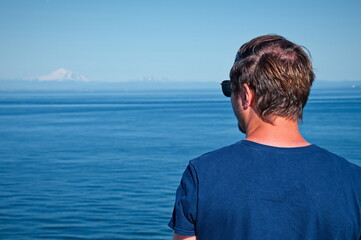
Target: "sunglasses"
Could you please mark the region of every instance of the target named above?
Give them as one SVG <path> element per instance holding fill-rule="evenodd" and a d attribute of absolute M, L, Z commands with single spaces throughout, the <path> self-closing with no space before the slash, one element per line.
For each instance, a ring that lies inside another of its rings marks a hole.
<path fill-rule="evenodd" d="M 224 95 L 224 96 L 229 97 L 231 97 L 232 92 L 231 85 L 231 81 L 229 80 L 224 80 L 224 82 L 223 80 L 221 84 L 222 88 L 222 91 Z"/>

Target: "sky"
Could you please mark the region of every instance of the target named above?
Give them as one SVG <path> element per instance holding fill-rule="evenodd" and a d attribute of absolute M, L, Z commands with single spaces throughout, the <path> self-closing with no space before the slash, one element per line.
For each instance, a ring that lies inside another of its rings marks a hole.
<path fill-rule="evenodd" d="M 361 0 L 341 1 L 325 0 L 285 1 L 251 1 L 151 0 L 0 0 L 0 79 L 28 79 L 49 74 L 57 69 L 62 68 L 84 76 L 92 81 L 115 82 L 142 80 L 213 82 L 220 82 L 228 77 L 236 52 L 242 44 L 257 36 L 272 33 L 279 34 L 296 43 L 307 47 L 311 53 L 317 79 L 334 81 L 361 80 Z"/>

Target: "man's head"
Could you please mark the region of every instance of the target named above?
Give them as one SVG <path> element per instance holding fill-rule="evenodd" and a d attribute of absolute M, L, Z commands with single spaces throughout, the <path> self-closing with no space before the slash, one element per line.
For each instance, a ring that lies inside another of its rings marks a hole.
<path fill-rule="evenodd" d="M 311 86 L 315 77 L 310 59 L 301 46 L 295 44 L 278 35 L 265 35 L 253 39 L 242 46 L 238 51 L 235 62 L 230 72 L 232 90 L 235 95 L 240 95 L 246 86 L 254 94 L 254 102 L 253 107 L 258 116 L 264 121 L 272 123 L 275 117 L 283 117 L 292 120 L 302 119 L 302 112 L 309 95 Z"/>

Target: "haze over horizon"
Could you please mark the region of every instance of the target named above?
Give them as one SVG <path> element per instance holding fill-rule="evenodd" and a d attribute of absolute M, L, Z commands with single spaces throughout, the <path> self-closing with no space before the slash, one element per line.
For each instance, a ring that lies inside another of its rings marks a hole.
<path fill-rule="evenodd" d="M 261 1 L 256 3 L 233 1 L 196 1 L 168 2 L 159 0 L 151 1 L 120 1 L 108 0 L 104 1 L 36 0 L 4 0 L 0 5 L 0 35 L 2 40 L 0 44 L 0 80 L 35 79 L 46 81 L 63 79 L 70 80 L 105 82 L 151 81 L 176 82 L 182 81 L 197 82 L 218 82 L 227 78 L 236 52 L 241 45 L 252 38 L 263 34 L 276 33 L 308 48 L 311 53 L 317 79 L 330 81 L 361 80 L 361 69 L 359 59 L 361 48 L 359 40 L 361 36 L 361 1 L 352 0 L 347 2 L 337 1 L 305 1 L 301 4 L 287 1 Z"/>

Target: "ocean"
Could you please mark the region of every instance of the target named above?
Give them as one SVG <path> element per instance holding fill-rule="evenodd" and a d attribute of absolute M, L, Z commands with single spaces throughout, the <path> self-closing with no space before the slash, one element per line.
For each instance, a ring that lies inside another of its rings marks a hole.
<path fill-rule="evenodd" d="M 167 226 L 172 211 L 175 192 L 188 161 L 202 154 L 243 139 L 244 135 L 238 131 L 237 124 L 228 98 L 222 96 L 220 90 L 165 90 L 159 91 L 79 92 L 0 92 L 0 239 L 150 239 L 171 239 L 172 232 Z M 304 120 L 300 128 L 307 140 L 342 156 L 361 167 L 361 88 L 313 90 L 304 112 Z"/>

